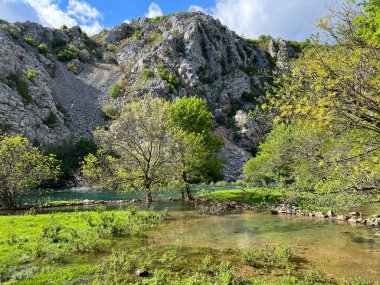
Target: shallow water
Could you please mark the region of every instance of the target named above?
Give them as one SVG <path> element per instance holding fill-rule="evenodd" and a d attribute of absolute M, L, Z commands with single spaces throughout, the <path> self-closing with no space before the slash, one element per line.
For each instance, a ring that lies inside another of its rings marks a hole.
<path fill-rule="evenodd" d="M 193 205 L 179 202 L 161 202 L 150 205 L 151 209 L 158 210 L 169 209 L 171 218 L 166 225 L 150 233 L 145 243 L 149 245 L 173 245 L 189 247 L 204 247 L 217 249 L 236 248 L 244 248 L 254 244 L 259 246 L 289 244 L 294 248 L 297 257 L 299 257 L 301 269 L 306 271 L 312 269 L 318 268 L 337 277 L 354 276 L 358 275 L 370 281 L 380 281 L 380 236 L 375 236 L 375 232 L 380 234 L 380 229 L 370 229 L 360 225 L 351 225 L 345 222 L 341 223 L 306 217 L 294 217 L 265 213 L 247 212 L 237 215 L 215 216 L 201 215 L 195 210 Z M 113 192 L 75 192 L 68 190 L 56 191 L 52 194 L 47 193 L 45 197 L 52 200 L 72 200 L 76 199 L 107 200 L 132 199 L 137 197 L 129 195 L 123 195 Z M 44 213 L 63 211 L 86 210 L 92 210 L 99 205 L 91 205 L 87 206 L 42 209 L 37 211 Z M 131 206 L 127 204 L 106 204 L 107 209 L 121 210 Z M 365 214 L 379 213 L 379 205 L 361 209 Z M 146 204 L 136 204 L 140 209 L 146 209 Z"/>
<path fill-rule="evenodd" d="M 301 261 L 300 265 L 302 269 L 307 270 L 318 268 L 326 272 L 340 277 L 360 275 L 371 281 L 380 281 L 380 237 L 375 236 L 376 230 L 367 228 L 363 226 L 352 226 L 346 223 L 340 224 L 313 218 L 305 218 L 271 215 L 267 213 L 258 213 L 248 212 L 238 215 L 216 216 L 202 216 L 193 211 L 172 213 L 174 219 L 165 227 L 152 233 L 149 237 L 149 243 L 154 243 L 158 245 L 174 245 L 190 247 L 208 247 L 217 249 L 232 248 L 244 248 L 253 245 L 265 246 L 269 244 L 273 245 L 288 244 L 292 246 Z"/>

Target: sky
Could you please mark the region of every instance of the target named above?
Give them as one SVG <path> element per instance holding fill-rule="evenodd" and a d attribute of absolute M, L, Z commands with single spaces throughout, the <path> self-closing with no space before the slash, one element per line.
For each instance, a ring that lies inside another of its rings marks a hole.
<path fill-rule="evenodd" d="M 221 22 L 240 35 L 249 38 L 255 38 L 263 34 L 276 38 L 280 37 L 285 39 L 302 41 L 316 33 L 313 23 L 328 12 L 328 6 L 334 5 L 337 0 L 153 0 L 38 0 L 0 0 L 0 18 L 12 22 L 29 20 L 50 27 L 59 28 L 64 24 L 68 26 L 80 25 L 84 31 L 91 35 L 99 32 L 103 29 L 108 29 L 123 22 L 128 22 L 141 16 L 152 17 L 183 11 L 201 11 L 221 20 Z"/>

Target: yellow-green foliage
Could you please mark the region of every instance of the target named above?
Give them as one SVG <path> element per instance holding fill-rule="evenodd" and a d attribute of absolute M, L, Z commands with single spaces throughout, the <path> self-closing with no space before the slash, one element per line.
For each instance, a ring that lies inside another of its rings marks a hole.
<path fill-rule="evenodd" d="M 378 62 L 380 52 L 373 38 L 368 36 L 374 30 L 366 30 L 370 24 L 367 20 L 375 15 L 380 14 L 380 10 L 366 5 L 362 12 L 356 1 L 347 0 L 344 5 L 319 21 L 319 27 L 337 43 L 333 45 L 323 45 L 317 40 L 306 49 L 303 55 L 292 64 L 292 68 L 281 73 L 275 81 L 276 86 L 268 96 L 267 103 L 261 105 L 263 109 L 271 109 L 276 116 L 275 123 L 286 122 L 287 126 L 277 126 L 262 146 L 262 152 L 248 163 L 245 169 L 247 178 L 264 183 L 272 181 L 301 189 L 317 190 L 323 192 L 363 190 L 380 190 L 380 153 L 379 149 L 380 141 L 380 66 Z M 340 17 L 344 12 L 345 18 Z M 376 38 L 376 33 L 372 35 Z"/>
<path fill-rule="evenodd" d="M 4 206 L 11 207 L 17 206 L 21 201 L 22 197 L 36 187 L 43 181 L 55 178 L 59 172 L 59 168 L 53 155 L 47 156 L 43 155 L 37 148 L 33 147 L 27 139 L 21 136 L 11 137 L 4 135 L 0 137 L 0 161 L 2 162 L 0 165 L 0 201 Z"/>
<path fill-rule="evenodd" d="M 36 42 L 32 35 L 26 35 L 24 38 L 25 42 L 32 46 L 35 46 L 36 44 Z"/>
<path fill-rule="evenodd" d="M 82 172 L 88 181 L 96 185 L 100 185 L 125 191 L 140 191 L 146 195 L 146 199 L 150 201 L 152 197 L 152 192 L 157 192 L 165 190 L 167 185 L 178 175 L 170 154 L 172 150 L 172 143 L 171 136 L 167 128 L 169 103 L 160 99 L 147 100 L 132 102 L 124 106 L 118 118 L 108 130 L 100 130 L 95 132 L 95 136 L 99 142 L 101 147 L 96 156 L 92 155 L 86 157 L 85 162 L 82 168 Z"/>
<path fill-rule="evenodd" d="M 38 71 L 31 69 L 26 70 L 28 71 L 24 71 L 25 76 L 34 84 L 36 84 L 36 76 L 38 75 Z"/>
<path fill-rule="evenodd" d="M 48 50 L 47 46 L 43 43 L 42 42 L 39 46 L 38 44 L 38 52 L 46 56 L 48 52 Z"/>

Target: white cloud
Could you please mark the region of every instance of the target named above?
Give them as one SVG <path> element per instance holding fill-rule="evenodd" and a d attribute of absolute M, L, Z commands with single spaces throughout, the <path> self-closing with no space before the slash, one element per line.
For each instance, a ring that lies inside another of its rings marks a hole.
<path fill-rule="evenodd" d="M 132 22 L 128 19 L 125 19 L 123 22 L 123 23 L 130 24 Z"/>
<path fill-rule="evenodd" d="M 335 0 L 215 0 L 215 6 L 203 8 L 195 6 L 189 6 L 195 8 L 200 11 L 206 12 L 216 18 L 220 19 L 222 23 L 238 33 L 247 37 L 257 38 L 259 35 L 266 34 L 276 37 L 282 37 L 287 39 L 304 40 L 314 33 L 313 24 L 320 17 L 327 13 L 326 5 L 335 3 Z"/>
<path fill-rule="evenodd" d="M 103 28 L 99 21 L 102 17 L 101 13 L 95 8 L 90 5 L 86 1 L 70 0 L 65 11 L 60 8 L 58 4 L 59 0 L 0 0 L 0 18 L 13 22 L 16 21 L 23 21 L 28 20 L 38 22 L 45 26 L 58 28 L 64 25 L 71 27 L 76 25 L 80 25 L 84 31 L 91 35 L 98 32 Z"/>
<path fill-rule="evenodd" d="M 86 2 L 74 0 L 69 0 L 69 3 L 67 9 L 67 14 L 76 18 L 79 18 L 83 22 L 96 19 L 101 17 L 102 16 L 100 12 L 95 8 L 91 6 Z"/>
<path fill-rule="evenodd" d="M 153 2 L 149 5 L 149 8 L 147 14 L 145 16 L 149 18 L 153 18 L 158 16 L 162 16 L 163 14 L 163 13 L 159 5 Z"/>

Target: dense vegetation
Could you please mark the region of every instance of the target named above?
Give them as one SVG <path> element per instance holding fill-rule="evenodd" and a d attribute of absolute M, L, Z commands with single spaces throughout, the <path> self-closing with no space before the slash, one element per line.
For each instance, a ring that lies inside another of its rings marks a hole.
<path fill-rule="evenodd" d="M 109 128 L 96 131 L 95 136 L 100 146 L 96 156 L 92 154 L 86 157 L 82 172 L 87 182 L 92 184 L 99 185 L 123 191 L 137 191 L 145 193 L 147 202 L 152 200 L 152 193 L 162 191 L 170 187 L 186 190 L 189 197 L 189 189 L 188 182 L 193 181 L 206 181 L 214 175 L 220 175 L 222 160 L 215 158 L 222 145 L 221 140 L 211 135 L 212 127 L 212 116 L 204 100 L 193 97 L 180 99 L 172 105 L 161 99 L 154 99 L 131 102 L 124 107 L 118 117 Z"/>
<path fill-rule="evenodd" d="M 261 152 L 246 164 L 244 174 L 249 181 L 262 185 L 279 186 L 288 189 L 319 193 L 377 193 L 380 189 L 380 98 L 379 93 L 380 75 L 378 62 L 379 54 L 376 20 L 380 17 L 377 1 L 367 1 L 362 7 L 354 1 L 346 1 L 346 3 L 319 21 L 319 26 L 329 39 L 328 44 L 322 44 L 317 37 L 304 51 L 303 55 L 294 61 L 291 68 L 281 71 L 276 80 L 276 86 L 269 92 L 266 103 L 261 108 L 273 111 L 274 122 L 273 129 L 265 142 L 260 145 Z"/>
<path fill-rule="evenodd" d="M 55 178 L 60 171 L 56 160 L 53 155 L 45 156 L 36 148 L 32 146 L 28 140 L 22 136 L 10 137 L 3 135 L 0 139 L 0 200 L 5 207 L 17 207 L 20 203 L 23 196 L 39 185 L 43 181 Z"/>

